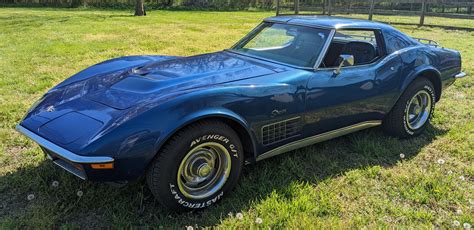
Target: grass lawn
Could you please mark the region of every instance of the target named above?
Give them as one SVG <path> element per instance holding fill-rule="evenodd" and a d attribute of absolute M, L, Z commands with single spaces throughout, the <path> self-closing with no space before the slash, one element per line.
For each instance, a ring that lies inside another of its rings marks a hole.
<path fill-rule="evenodd" d="M 0 228 L 103 227 L 134 227 L 147 225 L 168 228 L 183 228 L 187 226 L 233 228 L 363 228 L 413 226 L 451 228 L 454 221 L 459 221 L 462 229 L 463 222 L 474 225 L 474 77 L 469 77 L 457 82 L 445 92 L 441 101 L 437 104 L 432 126 L 422 136 L 408 140 L 400 140 L 384 135 L 379 127 L 370 129 L 278 156 L 245 168 L 240 183 L 231 195 L 216 206 L 197 213 L 171 214 L 163 211 L 143 182 L 137 182 L 123 188 L 114 188 L 104 184 L 83 181 L 59 169 L 46 159 L 37 145 L 18 134 L 14 129 L 31 104 L 50 88 L 74 73 L 92 64 L 118 56 L 145 54 L 190 55 L 219 50 L 229 47 L 271 12 L 222 12 L 150 11 L 147 17 L 132 17 L 130 11 L 0 8 Z M 412 36 L 434 39 L 446 47 L 462 51 L 464 70 L 474 74 L 474 32 L 426 27 L 396 26 Z M 474 27 L 474 20 L 427 18 L 429 24 L 459 25 Z M 418 21 L 412 17 L 392 18 L 397 21 Z M 260 226 L 254 223 L 258 216 L 264 221 Z M 243 221 L 234 217 L 239 212 L 243 214 Z M 59 187 L 52 186 L 53 181 L 59 181 Z M 28 200 L 28 194 L 34 194 L 34 199 Z M 377 15 L 375 19 L 388 19 Z M 438 163 L 439 159 L 444 160 L 444 164 Z M 82 197 L 76 194 L 82 190 Z"/>

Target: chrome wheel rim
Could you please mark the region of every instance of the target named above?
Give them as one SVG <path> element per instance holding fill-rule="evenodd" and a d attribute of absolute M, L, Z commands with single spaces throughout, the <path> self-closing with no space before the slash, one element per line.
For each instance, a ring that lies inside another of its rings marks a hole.
<path fill-rule="evenodd" d="M 406 112 L 406 120 L 407 124 L 410 129 L 414 130 L 418 129 L 424 125 L 429 118 L 431 111 L 431 103 L 432 103 L 430 94 L 423 90 L 413 96 L 408 105 L 408 108 Z"/>
<path fill-rule="evenodd" d="M 181 162 L 178 170 L 177 181 L 180 192 L 185 196 L 192 199 L 200 199 L 208 197 L 214 194 L 222 188 L 230 175 L 231 165 L 231 158 L 227 149 L 221 144 L 213 142 L 208 142 L 197 146 L 188 152 Z"/>

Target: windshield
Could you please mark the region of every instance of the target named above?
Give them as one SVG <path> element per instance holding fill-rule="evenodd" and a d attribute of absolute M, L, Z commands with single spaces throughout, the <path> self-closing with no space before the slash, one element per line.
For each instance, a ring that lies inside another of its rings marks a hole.
<path fill-rule="evenodd" d="M 253 31 L 236 44 L 232 49 L 233 50 L 242 53 L 264 58 L 301 67 L 313 67 L 320 54 L 325 43 L 328 38 L 330 30 L 302 26 L 264 22 Z"/>

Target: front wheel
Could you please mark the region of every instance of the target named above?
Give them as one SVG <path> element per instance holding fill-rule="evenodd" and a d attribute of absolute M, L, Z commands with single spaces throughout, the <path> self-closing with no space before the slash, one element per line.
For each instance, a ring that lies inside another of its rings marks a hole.
<path fill-rule="evenodd" d="M 216 203 L 235 186 L 239 178 L 243 163 L 243 152 L 241 144 L 237 134 L 226 124 L 216 121 L 203 121 L 191 125 L 178 132 L 164 146 L 150 167 L 147 173 L 147 181 L 150 189 L 159 202 L 169 209 L 176 211 L 182 211 L 205 208 Z"/>
<path fill-rule="evenodd" d="M 435 105 L 435 93 L 433 85 L 427 78 L 420 78 L 412 82 L 397 102 L 390 113 L 385 118 L 382 125 L 385 132 L 391 135 L 402 138 L 406 138 L 419 135 L 425 130 L 429 123 L 434 111 Z"/>

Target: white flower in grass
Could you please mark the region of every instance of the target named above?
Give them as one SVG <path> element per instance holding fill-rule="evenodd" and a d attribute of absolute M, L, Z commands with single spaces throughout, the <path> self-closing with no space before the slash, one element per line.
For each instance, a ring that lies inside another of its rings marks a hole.
<path fill-rule="evenodd" d="M 59 186 L 59 182 L 57 181 L 53 181 L 51 185 L 53 186 L 51 187 L 58 187 Z"/>
<path fill-rule="evenodd" d="M 451 170 L 450 170 L 446 173 L 449 175 L 450 175 L 454 172 Z"/>
<path fill-rule="evenodd" d="M 443 159 L 438 159 L 437 162 L 439 164 L 444 164 L 445 162 L 445 160 Z"/>
<path fill-rule="evenodd" d="M 456 214 L 461 215 L 463 214 L 463 211 L 461 209 L 457 209 L 456 212 Z"/>
<path fill-rule="evenodd" d="M 255 221 L 256 224 L 262 224 L 263 222 L 263 220 L 261 218 L 257 217 Z"/>
<path fill-rule="evenodd" d="M 460 222 L 456 220 L 452 222 L 454 223 L 451 225 L 458 227 L 456 226 L 460 226 Z"/>
<path fill-rule="evenodd" d="M 474 205 L 474 200 L 470 199 L 468 201 L 470 205 Z"/>
<path fill-rule="evenodd" d="M 471 225 L 468 223 L 464 223 L 463 225 L 464 229 L 471 229 Z"/>
<path fill-rule="evenodd" d="M 453 96 L 457 99 L 461 99 L 465 98 L 465 95 L 462 93 L 458 92 Z"/>
<path fill-rule="evenodd" d="M 464 176 L 460 176 L 459 178 L 462 182 L 463 180 L 464 182 L 465 178 Z"/>
<path fill-rule="evenodd" d="M 27 200 L 30 201 L 34 199 L 35 199 L 35 195 L 34 194 L 30 194 L 27 196 Z"/>
<path fill-rule="evenodd" d="M 82 197 L 83 196 L 83 192 L 80 190 L 78 191 L 76 192 L 78 193 L 76 193 L 78 197 Z"/>
<path fill-rule="evenodd" d="M 400 158 L 403 159 L 405 158 L 405 154 L 401 153 L 403 154 L 400 154 Z"/>
<path fill-rule="evenodd" d="M 236 213 L 236 218 L 239 220 L 243 220 L 243 214 L 239 212 L 240 213 Z"/>
<path fill-rule="evenodd" d="M 186 230 L 194 230 L 194 227 L 192 226 L 186 226 Z"/>

